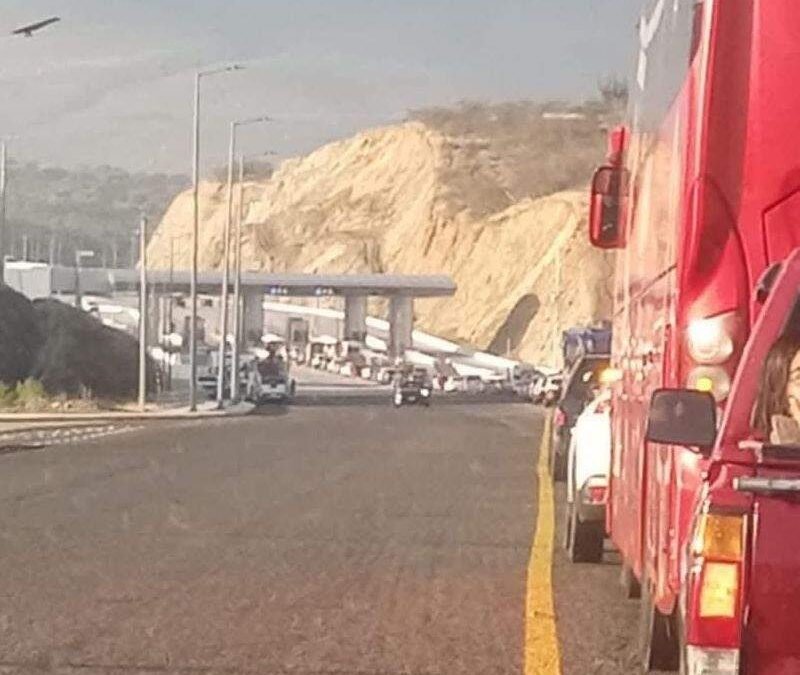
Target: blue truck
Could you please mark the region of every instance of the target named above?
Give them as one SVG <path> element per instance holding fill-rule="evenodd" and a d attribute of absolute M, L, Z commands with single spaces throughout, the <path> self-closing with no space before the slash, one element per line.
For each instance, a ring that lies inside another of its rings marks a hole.
<path fill-rule="evenodd" d="M 609 354 L 611 350 L 611 344 L 612 330 L 610 321 L 601 321 L 588 327 L 578 326 L 568 329 L 562 333 L 562 353 L 565 371 L 569 371 L 577 360 L 582 356 L 588 354 Z"/>

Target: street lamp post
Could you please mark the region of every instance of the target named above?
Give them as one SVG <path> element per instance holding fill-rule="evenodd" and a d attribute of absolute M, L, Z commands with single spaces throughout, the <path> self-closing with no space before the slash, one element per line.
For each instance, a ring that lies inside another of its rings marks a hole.
<path fill-rule="evenodd" d="M 6 200 L 7 152 L 5 140 L 0 145 L 0 283 L 4 282 L 6 227 Z"/>
<path fill-rule="evenodd" d="M 224 231 L 222 282 L 220 297 L 220 337 L 218 365 L 217 394 L 217 407 L 222 408 L 224 404 L 225 392 L 225 360 L 228 326 L 228 302 L 231 235 L 233 204 L 233 181 L 234 159 L 236 143 L 236 132 L 239 127 L 271 121 L 267 115 L 253 118 L 231 122 L 230 130 L 228 166 L 228 191 L 227 216 Z"/>
<path fill-rule="evenodd" d="M 241 332 L 242 327 L 240 315 L 242 299 L 241 294 L 242 252 L 242 232 L 244 217 L 244 172 L 245 156 L 240 153 L 239 158 L 238 189 L 238 208 L 234 246 L 234 286 L 233 315 L 232 319 L 234 332 L 232 348 L 232 359 L 231 396 L 232 403 L 238 402 L 240 393 L 239 372 L 240 351 L 242 339 Z M 268 151 L 259 156 L 273 155 L 278 154 L 273 151 Z"/>
<path fill-rule="evenodd" d="M 238 190 L 238 208 L 234 249 L 234 280 L 233 319 L 233 333 L 231 377 L 231 401 L 236 404 L 239 400 L 239 370 L 241 330 L 240 308 L 241 300 L 241 260 L 242 228 L 244 213 L 244 156 L 240 154 L 239 159 Z"/>
<path fill-rule="evenodd" d="M 190 304 L 191 311 L 190 332 L 190 400 L 189 407 L 191 411 L 196 411 L 197 387 L 197 310 L 198 306 L 197 294 L 198 250 L 199 208 L 198 198 L 199 194 L 200 111 L 200 86 L 202 77 L 244 69 L 239 64 L 220 68 L 195 72 L 193 128 L 193 167 L 192 171 L 193 187 L 193 215 L 190 290 L 191 299 Z"/>
<path fill-rule="evenodd" d="M 84 258 L 90 258 L 94 257 L 94 251 L 90 250 L 81 250 L 79 249 L 75 251 L 75 305 L 78 309 L 82 309 L 82 297 L 80 281 L 81 261 Z"/>
<path fill-rule="evenodd" d="M 146 256 L 147 234 L 147 218 L 142 216 L 140 222 L 140 302 L 139 331 L 139 370 L 138 393 L 138 406 L 141 411 L 145 411 L 146 401 L 146 361 L 147 331 L 147 261 Z"/>

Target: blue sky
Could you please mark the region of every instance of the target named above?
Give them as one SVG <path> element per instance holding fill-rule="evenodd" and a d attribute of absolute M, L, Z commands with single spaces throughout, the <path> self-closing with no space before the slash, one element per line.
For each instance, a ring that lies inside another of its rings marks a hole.
<path fill-rule="evenodd" d="M 140 170 L 189 172 L 193 72 L 197 67 L 236 61 L 247 66 L 247 71 L 206 80 L 203 113 L 204 167 L 217 166 L 224 161 L 228 121 L 267 113 L 278 120 L 267 127 L 248 129 L 242 140 L 248 151 L 277 150 L 282 157 L 303 152 L 362 128 L 401 120 L 409 108 L 447 104 L 461 100 L 580 99 L 592 94 L 598 78 L 609 73 L 627 74 L 634 43 L 638 1 L 626 0 L 175 0 L 6 0 L 0 10 L 0 33 L 54 13 L 63 21 L 32 39 L 0 37 L 0 134 L 10 138 L 15 156 L 65 166 L 105 163 Z"/>

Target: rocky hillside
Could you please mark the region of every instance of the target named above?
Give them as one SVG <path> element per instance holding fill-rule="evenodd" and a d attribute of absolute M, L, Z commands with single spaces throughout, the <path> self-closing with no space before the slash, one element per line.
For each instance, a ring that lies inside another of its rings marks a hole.
<path fill-rule="evenodd" d="M 562 144 L 552 142 L 536 155 L 532 140 L 527 186 L 519 153 L 500 154 L 497 134 L 486 136 L 461 123 L 460 135 L 452 135 L 432 118 L 374 130 L 325 146 L 306 157 L 286 161 L 269 180 L 249 183 L 246 188 L 245 269 L 315 272 L 347 272 L 446 273 L 453 276 L 459 288 L 455 298 L 418 301 L 415 307 L 418 325 L 425 330 L 505 354 L 507 350 L 526 360 L 547 362 L 551 354 L 556 321 L 565 326 L 609 315 L 611 266 L 608 257 L 589 248 L 585 235 L 586 204 L 585 186 L 592 163 L 603 153 L 597 118 L 551 120 L 562 131 Z M 186 244 L 176 246 L 178 267 L 188 267 L 192 196 L 187 191 L 176 198 L 150 242 L 149 255 L 153 265 L 167 267 L 171 237 Z M 201 186 L 201 267 L 217 268 L 221 260 L 221 238 L 226 210 L 224 185 L 208 182 Z M 538 111 L 531 117 L 539 126 L 551 122 Z M 559 266 L 564 284 L 556 299 L 556 279 Z M 577 187 L 541 197 L 536 195 L 565 187 Z M 573 133 L 574 124 L 585 132 Z"/>

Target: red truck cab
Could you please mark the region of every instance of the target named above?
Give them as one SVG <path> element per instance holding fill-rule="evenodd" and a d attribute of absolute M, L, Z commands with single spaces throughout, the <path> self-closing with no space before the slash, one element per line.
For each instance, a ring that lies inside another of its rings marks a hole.
<path fill-rule="evenodd" d="M 653 393 L 646 436 L 652 452 L 662 445 L 682 446 L 706 458 L 707 464 L 696 499 L 691 529 L 681 551 L 681 586 L 678 617 L 680 656 L 683 672 L 713 675 L 787 675 L 800 672 L 800 640 L 796 639 L 800 618 L 800 436 L 797 445 L 772 445 L 753 427 L 754 411 L 762 371 L 771 347 L 786 332 L 800 333 L 800 249 L 796 249 L 781 265 L 769 288 L 769 295 L 745 347 L 720 426 L 716 424 L 716 403 L 710 394 L 693 390 L 662 389 Z"/>

